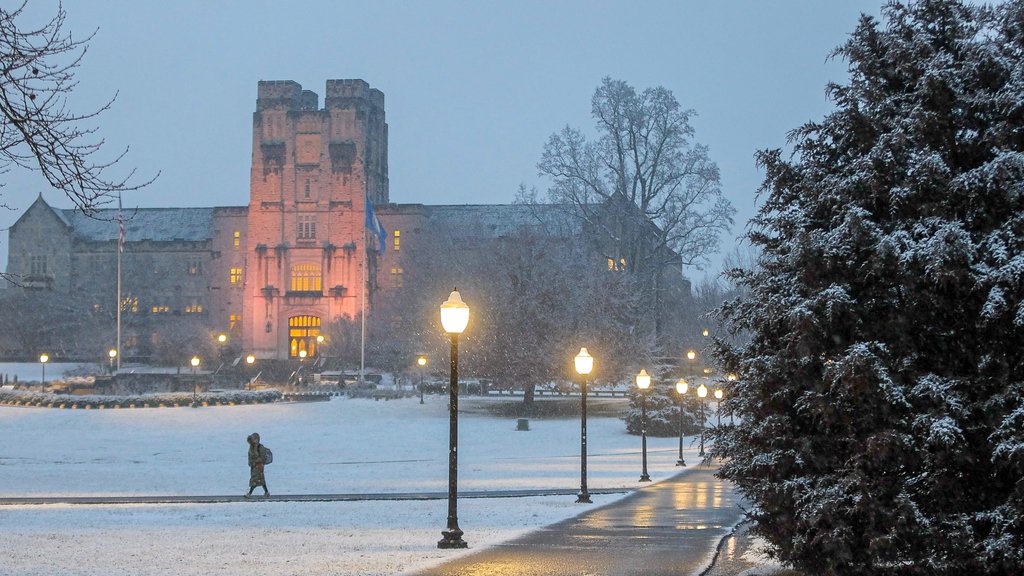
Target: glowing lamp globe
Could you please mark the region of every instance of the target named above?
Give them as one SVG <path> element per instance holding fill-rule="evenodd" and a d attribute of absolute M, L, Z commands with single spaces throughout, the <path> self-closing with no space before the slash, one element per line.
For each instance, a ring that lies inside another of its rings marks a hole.
<path fill-rule="evenodd" d="M 590 355 L 584 346 L 574 358 L 575 369 L 579 375 L 586 375 L 590 374 L 593 368 L 594 358 Z"/>
<path fill-rule="evenodd" d="M 245 360 L 247 364 L 253 364 L 256 360 L 255 356 L 251 355 L 248 355 Z"/>
<path fill-rule="evenodd" d="M 420 366 L 425 366 L 427 363 L 427 358 L 422 356 L 417 359 L 417 364 Z"/>
<path fill-rule="evenodd" d="M 318 335 L 315 340 L 319 343 L 323 343 L 325 339 L 326 338 L 322 335 Z"/>
<path fill-rule="evenodd" d="M 190 361 L 191 366 L 193 367 L 197 367 L 199 366 L 201 361 L 198 357 L 193 357 Z"/>
<path fill-rule="evenodd" d="M 470 310 L 467 304 L 463 302 L 459 293 L 457 290 L 453 290 L 448 299 L 440 307 L 440 314 L 442 326 L 445 331 L 450 334 L 461 334 L 466 328 L 468 324 Z"/>
<path fill-rule="evenodd" d="M 116 357 L 117 355 L 117 351 L 116 349 L 112 349 L 108 352 L 108 356 L 112 359 Z"/>
<path fill-rule="evenodd" d="M 717 400 L 721 400 L 723 398 L 724 394 L 723 390 L 721 389 L 717 389 L 714 391 L 714 395 Z"/>
<path fill-rule="evenodd" d="M 637 385 L 639 389 L 644 390 L 648 389 L 651 383 L 651 376 L 647 374 L 645 369 L 642 369 L 640 373 L 635 377 Z"/>
<path fill-rule="evenodd" d="M 307 356 L 307 352 L 304 350 L 300 350 L 298 354 L 300 358 L 304 358 Z"/>
<path fill-rule="evenodd" d="M 696 352 L 691 350 L 692 351 L 688 351 L 686 355 L 689 360 L 695 360 L 696 356 Z"/>
<path fill-rule="evenodd" d="M 680 379 L 676 384 L 676 389 L 678 394 L 682 395 L 687 393 L 688 389 L 688 382 L 684 379 Z"/>
<path fill-rule="evenodd" d="M 697 388 L 697 393 L 700 398 L 705 398 L 707 395 L 708 391 L 707 387 L 703 384 L 702 384 Z"/>
<path fill-rule="evenodd" d="M 706 330 L 703 330 L 702 334 L 704 337 L 708 337 L 709 335 L 709 331 L 705 329 Z"/>
<path fill-rule="evenodd" d="M 226 342 L 227 338 L 228 337 L 224 334 L 220 334 L 218 337 L 218 341 L 221 343 L 222 343 Z"/>
<path fill-rule="evenodd" d="M 737 376 L 734 374 L 728 374 L 727 376 L 727 380 L 730 381 L 735 381 L 737 380 Z"/>
<path fill-rule="evenodd" d="M 39 358 L 40 363 L 45 363 L 49 361 L 49 356 L 46 354 L 41 354 Z"/>

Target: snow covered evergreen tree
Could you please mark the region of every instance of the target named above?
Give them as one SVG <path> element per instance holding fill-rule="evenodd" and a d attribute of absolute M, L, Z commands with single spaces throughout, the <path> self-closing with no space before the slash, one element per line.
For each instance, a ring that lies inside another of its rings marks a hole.
<path fill-rule="evenodd" d="M 757 271 L 733 270 L 732 278 L 749 288 L 749 295 L 721 308 L 733 331 L 749 330 L 753 338 L 737 350 L 722 343 L 717 352 L 727 368 L 741 374 L 726 402 L 743 421 L 720 435 L 712 455 L 726 458 L 720 475 L 736 482 L 749 499 L 756 532 L 768 539 L 779 557 L 812 574 L 1023 574 L 1024 566 L 1024 0 L 980 7 L 953 0 L 924 0 L 886 5 L 883 25 L 866 15 L 836 55 L 849 62 L 850 80 L 827 89 L 837 108 L 821 122 L 805 125 L 791 133 L 792 157 L 777 150 L 761 152 L 758 161 L 766 169 L 761 208 L 748 237 L 763 250 Z"/>

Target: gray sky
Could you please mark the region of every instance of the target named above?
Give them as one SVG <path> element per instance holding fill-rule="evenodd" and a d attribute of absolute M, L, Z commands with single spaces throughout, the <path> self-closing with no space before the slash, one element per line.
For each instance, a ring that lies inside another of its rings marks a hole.
<path fill-rule="evenodd" d="M 845 79 L 845 63 L 825 60 L 831 50 L 845 41 L 862 12 L 877 16 L 881 0 L 789 0 L 522 2 L 379 1 L 261 2 L 251 0 L 140 2 L 133 0 L 66 0 L 67 26 L 78 37 L 99 28 L 80 71 L 72 104 L 77 110 L 95 109 L 119 91 L 114 107 L 97 120 L 110 155 L 130 145 L 124 165 L 137 167 L 143 178 L 162 172 L 155 184 L 124 199 L 126 204 L 146 207 L 248 204 L 252 121 L 258 80 L 294 80 L 323 97 L 326 78 L 362 78 L 385 93 L 389 136 L 390 197 L 394 203 L 508 203 L 520 182 L 546 189 L 548 182 L 537 177 L 536 165 L 547 137 L 567 124 L 593 131 L 589 99 L 603 76 L 626 80 L 638 89 L 661 85 L 673 91 L 683 107 L 695 109 L 696 141 L 706 144 L 721 170 L 724 190 L 739 211 L 732 235 L 739 235 L 755 212 L 755 193 L 763 177 L 752 161 L 755 150 L 784 146 L 786 132 L 831 110 L 823 92 L 827 81 Z M 10 226 L 39 193 L 59 208 L 71 205 L 32 173 L 13 171 L 4 176 L 0 199 L 16 211 L 0 210 L 0 230 Z M 34 13 L 52 14 L 55 0 L 31 0 Z M 8 238 L 0 235 L 0 264 L 6 264 Z M 736 244 L 731 236 L 723 241 L 723 254 Z"/>

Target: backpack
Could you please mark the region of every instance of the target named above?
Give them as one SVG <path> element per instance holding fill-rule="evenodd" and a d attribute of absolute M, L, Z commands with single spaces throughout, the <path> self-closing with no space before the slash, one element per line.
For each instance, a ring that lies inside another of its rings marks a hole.
<path fill-rule="evenodd" d="M 265 451 L 265 459 L 264 464 L 271 464 L 273 461 L 273 455 L 271 450 L 265 446 L 263 446 Z"/>

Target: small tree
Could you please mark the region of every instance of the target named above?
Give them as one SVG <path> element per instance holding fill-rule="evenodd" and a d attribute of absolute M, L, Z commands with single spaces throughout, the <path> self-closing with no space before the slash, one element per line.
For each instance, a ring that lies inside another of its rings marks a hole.
<path fill-rule="evenodd" d="M 751 291 L 747 297 L 722 308 L 734 332 L 749 330 L 752 339 L 734 352 L 731 345 L 721 345 L 717 354 L 741 378 L 727 394 L 726 407 L 741 418 L 715 441 L 711 455 L 724 458 L 720 476 L 735 481 L 750 501 L 755 533 L 767 538 L 778 557 L 812 574 L 1020 574 L 1024 572 L 1024 262 L 1024 4 L 1018 0 L 991 7 L 971 6 L 957 0 L 922 0 L 885 6 L 886 27 L 865 15 L 847 43 L 835 53 L 849 61 L 850 82 L 828 87 L 837 109 L 820 122 L 792 132 L 793 158 L 786 160 L 779 150 L 758 154 L 766 173 L 763 203 L 749 238 L 764 250 L 756 270 L 735 269 L 730 276 Z"/>

